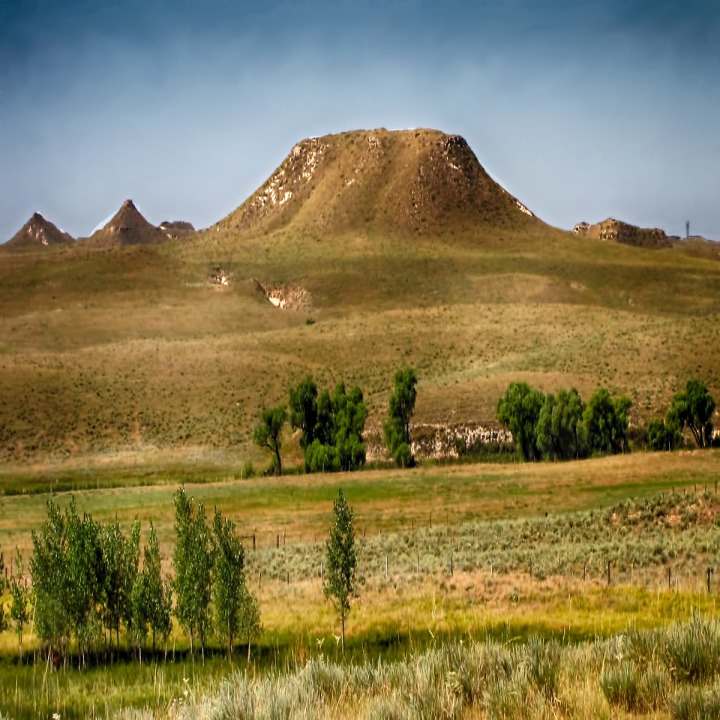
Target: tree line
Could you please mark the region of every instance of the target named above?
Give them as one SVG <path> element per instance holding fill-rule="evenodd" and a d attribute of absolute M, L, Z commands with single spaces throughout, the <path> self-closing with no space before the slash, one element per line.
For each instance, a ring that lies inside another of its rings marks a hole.
<path fill-rule="evenodd" d="M 90 514 L 78 515 L 74 496 L 64 511 L 51 499 L 47 505 L 47 517 L 39 531 L 32 532 L 33 550 L 30 566 L 31 588 L 22 583 L 23 562 L 18 552 L 11 581 L 10 624 L 0 601 L 0 633 L 11 625 L 18 638 L 20 658 L 22 662 L 24 628 L 32 616 L 35 635 L 47 652 L 48 661 L 67 662 L 73 643 L 80 666 L 86 666 L 89 654 L 99 658 L 120 650 L 121 631 L 142 663 L 142 650 L 150 633 L 154 656 L 158 637 L 163 641 L 167 655 L 167 640 L 173 628 L 173 617 L 189 637 L 191 656 L 198 641 L 204 661 L 207 638 L 213 633 L 224 643 L 230 660 L 238 638 L 246 643 L 249 661 L 251 641 L 261 634 L 259 606 L 246 581 L 243 545 L 233 522 L 216 509 L 211 527 L 203 504 L 196 505 L 181 486 L 175 494 L 175 541 L 172 578 L 164 578 L 161 570 L 162 560 L 153 522 L 140 564 L 140 523 L 135 520 L 127 536 L 116 519 L 106 525 L 95 522 Z M 356 559 L 353 513 L 340 489 L 333 504 L 334 522 L 325 545 L 327 569 L 323 577 L 323 594 L 333 603 L 340 619 L 343 652 L 345 644 L 345 624 L 356 589 Z M 0 600 L 5 590 L 4 558 L 0 552 Z"/>
<path fill-rule="evenodd" d="M 633 402 L 626 396 L 612 397 L 606 388 L 600 388 L 593 393 L 586 405 L 576 388 L 545 394 L 523 382 L 511 382 L 498 402 L 497 418 L 511 432 L 518 452 L 527 461 L 580 459 L 596 454 L 614 454 L 627 452 L 630 448 L 628 437 L 629 413 Z M 712 441 L 713 427 L 711 419 L 716 405 L 706 386 L 700 380 L 694 379 L 687 382 L 686 388 L 675 395 L 664 419 L 652 419 L 647 428 L 648 446 L 654 450 L 673 450 L 681 444 L 683 429 L 689 429 L 698 447 L 708 447 Z"/>
<path fill-rule="evenodd" d="M 348 392 L 344 383 L 339 383 L 332 393 L 326 389 L 320 390 L 312 376 L 308 375 L 290 390 L 288 404 L 262 409 L 259 423 L 254 430 L 254 442 L 271 454 L 271 472 L 282 475 L 282 431 L 288 419 L 292 428 L 301 431 L 300 445 L 304 453 L 305 472 L 333 472 L 358 470 L 364 466 L 366 459 L 366 449 L 363 436 L 368 413 L 362 389 L 356 385 Z M 413 368 L 403 368 L 395 374 L 393 391 L 389 401 L 388 415 L 383 427 L 386 445 L 397 466 L 408 467 L 414 464 L 410 436 L 410 422 L 415 407 L 417 378 Z"/>
<path fill-rule="evenodd" d="M 52 499 L 47 504 L 47 518 L 39 530 L 32 532 L 33 554 L 30 561 L 31 589 L 21 583 L 23 569 L 20 556 L 15 559 L 15 572 L 11 580 L 10 619 L 22 653 L 23 631 L 29 620 L 31 606 L 35 636 L 53 660 L 66 662 L 73 646 L 80 665 L 85 665 L 90 655 L 96 658 L 121 651 L 121 633 L 141 663 L 143 649 L 150 636 L 153 655 L 159 638 L 167 651 L 167 640 L 173 627 L 173 616 L 189 636 L 192 655 L 196 639 L 200 643 L 203 660 L 208 636 L 214 634 L 224 643 L 231 658 L 238 638 L 247 643 L 249 655 L 251 640 L 260 633 L 260 616 L 256 600 L 247 585 L 244 569 L 244 549 L 233 522 L 216 510 L 210 525 L 203 504 L 195 504 L 182 487 L 175 494 L 175 543 L 172 561 L 174 577 L 164 577 L 156 529 L 151 521 L 147 544 L 140 553 L 141 524 L 136 520 L 126 535 L 116 519 L 103 526 L 87 514 L 79 515 L 74 497 L 63 511 Z M 0 631 L 8 625 L 3 606 L 0 602 Z M 0 574 L 5 577 L 0 557 Z"/>

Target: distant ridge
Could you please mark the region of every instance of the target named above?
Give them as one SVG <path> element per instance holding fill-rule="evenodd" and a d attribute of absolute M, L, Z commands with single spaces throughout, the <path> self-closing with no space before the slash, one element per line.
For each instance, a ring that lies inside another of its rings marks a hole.
<path fill-rule="evenodd" d="M 611 218 L 609 218 L 601 222 L 591 225 L 586 222 L 582 222 L 575 225 L 573 232 L 578 235 L 616 242 L 625 245 L 655 249 L 671 247 L 672 241 L 661 228 L 642 228 Z"/>
<path fill-rule="evenodd" d="M 0 247 L 9 251 L 13 251 L 48 248 L 60 245 L 66 245 L 74 242 L 74 238 L 61 230 L 51 222 L 44 218 L 41 214 L 36 212 L 31 217 L 13 237 Z"/>
<path fill-rule="evenodd" d="M 188 236 L 197 232 L 192 223 L 185 221 L 162 221 L 158 227 L 159 230 L 165 234 L 168 238 L 175 239 Z"/>
<path fill-rule="evenodd" d="M 543 225 L 534 214 L 490 177 L 462 137 L 428 129 L 396 131 L 381 130 L 355 131 L 304 140 L 297 144 L 266 182 L 240 206 L 215 226 L 216 230 L 270 232 L 282 228 L 305 229 L 316 234 L 334 234 L 344 231 L 361 231 L 368 228 L 413 233 L 438 233 L 464 226 L 483 224 L 510 228 Z"/>
<path fill-rule="evenodd" d="M 88 237 L 80 241 L 84 244 L 100 248 L 136 244 L 154 244 L 159 243 L 167 239 L 167 235 L 161 230 L 149 223 L 137 209 L 132 200 L 128 199 L 124 202 L 119 210 L 105 226 Z"/>

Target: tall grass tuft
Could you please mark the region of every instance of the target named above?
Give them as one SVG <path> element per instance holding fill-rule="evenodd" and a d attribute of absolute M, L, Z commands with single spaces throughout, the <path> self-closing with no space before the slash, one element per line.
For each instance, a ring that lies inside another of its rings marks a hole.
<path fill-rule="evenodd" d="M 669 704 L 670 713 L 673 720 L 717 720 L 720 716 L 720 686 L 716 684 L 709 688 L 701 688 L 690 686 L 684 686 L 678 689 L 670 699 Z"/>
<path fill-rule="evenodd" d="M 673 624 L 666 633 L 664 645 L 665 662 L 676 681 L 683 682 L 698 683 L 713 679 L 720 671 L 720 626 L 718 622 L 695 613 L 689 622 Z"/>

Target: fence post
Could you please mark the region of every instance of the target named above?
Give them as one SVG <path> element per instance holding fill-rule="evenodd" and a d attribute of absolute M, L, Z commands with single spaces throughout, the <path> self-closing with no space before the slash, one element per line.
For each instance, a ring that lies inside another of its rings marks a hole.
<path fill-rule="evenodd" d="M 451 551 L 450 560 L 450 576 L 452 577 L 454 573 L 454 563 L 453 554 Z"/>
<path fill-rule="evenodd" d="M 611 582 L 611 562 L 612 561 L 608 560 L 607 567 L 607 585 L 610 586 Z"/>
<path fill-rule="evenodd" d="M 279 547 L 279 534 L 276 534 L 276 549 L 280 548 Z"/>
<path fill-rule="evenodd" d="M 584 561 L 583 564 L 583 582 L 587 581 L 586 580 L 586 575 L 587 561 Z"/>
<path fill-rule="evenodd" d="M 256 534 L 254 533 L 252 537 L 253 539 L 253 551 L 257 550 L 256 549 Z"/>
<path fill-rule="evenodd" d="M 671 589 L 671 567 L 668 567 L 667 571 L 668 577 L 668 589 Z"/>
<path fill-rule="evenodd" d="M 385 577 L 388 578 L 388 557 L 386 554 L 385 561 Z"/>
<path fill-rule="evenodd" d="M 708 566 L 706 571 L 707 575 L 707 592 L 710 593 L 711 591 L 711 576 L 713 572 L 713 568 L 709 566 Z"/>

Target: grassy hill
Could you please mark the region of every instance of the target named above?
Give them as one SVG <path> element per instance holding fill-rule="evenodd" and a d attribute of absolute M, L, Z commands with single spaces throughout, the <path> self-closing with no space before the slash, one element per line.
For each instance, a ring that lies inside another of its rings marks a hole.
<path fill-rule="evenodd" d="M 363 386 L 370 406 L 370 426 L 379 425 L 397 367 L 413 364 L 420 380 L 416 421 L 494 423 L 496 401 L 510 380 L 524 379 L 546 391 L 574 385 L 586 396 L 600 384 L 634 398 L 633 423 L 663 411 L 673 393 L 691 376 L 700 376 L 717 397 L 720 392 L 720 266 L 709 251 L 679 245 L 655 251 L 606 243 L 548 227 L 490 178 L 462 139 L 430 131 L 395 132 L 355 132 L 301 142 L 257 193 L 214 227 L 176 241 L 97 248 L 82 244 L 0 256 L 0 458 L 22 460 L 151 448 L 224 449 L 261 462 L 251 431 L 262 406 L 286 401 L 288 388 L 310 371 L 324 387 L 342 380 Z M 272 291 L 279 297 L 303 297 L 296 309 L 273 307 L 266 295 Z"/>

